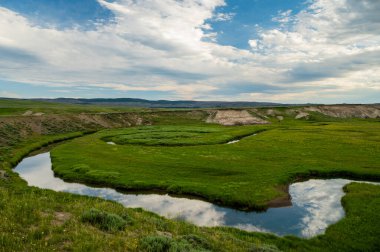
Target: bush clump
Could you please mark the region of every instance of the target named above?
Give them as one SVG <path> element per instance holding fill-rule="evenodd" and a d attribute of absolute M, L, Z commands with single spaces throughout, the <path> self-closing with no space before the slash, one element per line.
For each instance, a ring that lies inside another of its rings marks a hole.
<path fill-rule="evenodd" d="M 168 252 L 171 247 L 171 242 L 172 242 L 170 238 L 162 236 L 150 236 L 143 238 L 140 242 L 140 249 L 141 251 L 152 252 Z"/>
<path fill-rule="evenodd" d="M 104 231 L 112 231 L 110 232 L 123 230 L 127 226 L 130 219 L 127 215 L 122 217 L 116 214 L 106 212 L 98 210 L 98 209 L 93 208 L 87 211 L 86 211 L 82 214 L 81 221 L 87 223 L 89 223 L 94 226 Z"/>
<path fill-rule="evenodd" d="M 248 251 L 251 252 L 280 252 L 280 250 L 274 245 L 268 244 L 264 244 L 260 246 L 256 246 L 249 249 Z"/>
<path fill-rule="evenodd" d="M 204 238 L 194 234 L 188 234 L 190 235 L 185 235 L 181 237 L 181 238 L 185 240 L 192 245 L 192 246 L 196 248 L 209 249 L 211 250 L 212 245 L 210 244 L 208 240 Z"/>
<path fill-rule="evenodd" d="M 202 245 L 198 243 L 203 239 L 198 237 L 192 240 L 195 236 L 189 239 L 178 239 L 178 240 L 163 236 L 148 236 L 140 240 L 139 249 L 140 251 L 149 252 L 205 252 L 210 251 L 199 245 Z"/>

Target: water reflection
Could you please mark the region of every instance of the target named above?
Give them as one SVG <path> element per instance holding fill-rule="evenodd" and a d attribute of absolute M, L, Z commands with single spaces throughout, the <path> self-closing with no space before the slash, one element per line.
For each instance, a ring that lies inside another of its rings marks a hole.
<path fill-rule="evenodd" d="M 227 144 L 233 144 L 239 142 L 241 140 L 235 140 L 227 142 Z"/>
<path fill-rule="evenodd" d="M 117 201 L 127 207 L 140 207 L 166 217 L 185 220 L 200 226 L 230 226 L 250 231 L 272 232 L 281 235 L 291 234 L 303 237 L 310 237 L 324 232 L 328 225 L 336 222 L 344 216 L 344 211 L 340 202 L 344 193 L 342 189 L 351 180 L 341 179 L 319 180 L 311 180 L 290 185 L 289 192 L 292 198 L 293 207 L 271 208 L 264 213 L 244 212 L 214 205 L 200 200 L 172 197 L 168 195 L 158 195 L 154 194 L 144 195 L 123 194 L 108 188 L 94 188 L 76 183 L 68 183 L 59 178 L 55 178 L 51 166 L 50 153 L 44 153 L 36 156 L 25 158 L 14 170 L 32 186 L 83 195 L 98 197 L 109 200 Z"/>

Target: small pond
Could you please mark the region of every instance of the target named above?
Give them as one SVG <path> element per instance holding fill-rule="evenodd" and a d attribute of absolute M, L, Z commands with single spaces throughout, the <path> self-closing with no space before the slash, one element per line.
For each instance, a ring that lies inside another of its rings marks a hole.
<path fill-rule="evenodd" d="M 139 207 L 166 217 L 185 220 L 200 226 L 228 226 L 250 231 L 270 232 L 279 235 L 295 235 L 301 237 L 310 237 L 324 233 L 327 227 L 344 217 L 344 210 L 341 204 L 341 198 L 345 195 L 342 188 L 353 180 L 341 179 L 330 179 L 326 180 L 316 179 L 295 183 L 288 186 L 292 201 L 292 207 L 269 208 L 266 212 L 246 212 L 218 206 L 214 204 L 200 200 L 174 197 L 168 195 L 148 194 L 124 194 L 109 188 L 96 188 L 76 183 L 68 183 L 54 176 L 49 152 L 23 159 L 14 170 L 31 186 L 82 195 L 97 197 L 118 202 L 127 207 L 135 208 Z"/>

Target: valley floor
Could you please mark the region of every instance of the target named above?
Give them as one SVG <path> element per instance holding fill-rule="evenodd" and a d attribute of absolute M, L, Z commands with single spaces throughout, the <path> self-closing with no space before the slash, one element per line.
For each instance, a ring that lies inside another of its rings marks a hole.
<path fill-rule="evenodd" d="M 325 234 L 309 239 L 303 239 L 291 236 L 279 237 L 270 234 L 247 232 L 231 228 L 212 228 L 200 227 L 184 222 L 166 219 L 140 209 L 128 209 L 117 203 L 94 198 L 61 193 L 30 187 L 11 170 L 25 156 L 41 147 L 61 141 L 72 139 L 53 149 L 55 168 L 62 176 L 73 179 L 74 174 L 92 174 L 91 180 L 111 185 L 114 179 L 104 176 L 105 163 L 97 152 L 102 150 L 114 155 L 111 160 L 108 155 L 107 169 L 121 173 L 119 185 L 131 185 L 131 181 L 144 181 L 135 185 L 159 186 L 156 174 L 148 169 L 153 164 L 168 168 L 172 163 L 185 165 L 182 169 L 192 169 L 185 175 L 190 179 L 178 179 L 176 188 L 186 193 L 197 187 L 196 178 L 190 177 L 196 168 L 202 183 L 209 182 L 210 187 L 198 191 L 200 195 L 211 200 L 234 199 L 223 203 L 229 205 L 248 205 L 265 207 L 271 199 L 284 195 L 276 186 L 285 184 L 296 178 L 319 176 L 350 176 L 379 180 L 380 127 L 378 119 L 369 120 L 328 118 L 319 114 L 313 114 L 306 120 L 297 121 L 282 113 L 283 120 L 279 120 L 276 115 L 267 118 L 271 125 L 231 127 L 226 129 L 222 126 L 209 125 L 205 126 L 199 120 L 203 112 L 197 112 L 188 118 L 180 116 L 181 112 L 174 112 L 179 117 L 167 117 L 165 113 L 160 116 L 149 114 L 145 119 L 152 125 L 149 132 L 139 132 L 140 136 L 131 138 L 134 128 L 100 131 L 94 134 L 84 135 L 99 130 L 99 126 L 89 125 L 72 127 L 68 124 L 53 127 L 47 123 L 48 133 L 42 124 L 40 134 L 33 133 L 14 121 L 0 125 L 0 161 L 0 251 L 336 251 L 376 251 L 380 246 L 380 187 L 372 185 L 353 183 L 345 187 L 346 194 L 342 201 L 347 217 L 328 228 Z M 135 169 L 144 169 L 148 172 L 141 178 L 139 173 L 130 181 L 121 175 L 127 167 L 119 168 L 116 164 L 118 158 L 135 158 Z M 261 171 L 263 180 L 257 179 L 259 193 L 251 195 L 251 188 L 255 184 L 234 186 L 225 184 L 232 178 L 240 181 Z M 176 174 L 164 169 L 159 171 L 172 181 L 187 170 L 178 170 Z M 246 137 L 236 144 L 224 145 L 226 141 L 248 135 L 264 129 L 259 135 Z M 205 173 L 198 167 L 203 166 L 207 154 L 213 160 Z M 224 161 L 217 157 L 229 153 L 229 158 L 221 172 L 217 169 Z M 82 155 L 81 166 L 73 170 L 71 162 L 77 163 Z M 117 145 L 106 145 L 110 137 Z M 199 127 L 206 129 L 207 133 L 199 133 Z M 162 184 L 168 190 L 165 180 Z M 75 152 L 81 155 L 71 155 Z"/>

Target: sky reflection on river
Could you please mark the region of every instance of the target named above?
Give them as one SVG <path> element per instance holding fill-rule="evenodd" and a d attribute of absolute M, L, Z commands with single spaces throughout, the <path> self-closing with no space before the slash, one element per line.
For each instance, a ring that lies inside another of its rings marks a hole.
<path fill-rule="evenodd" d="M 271 208 L 262 213 L 250 212 L 244 212 L 219 206 L 200 200 L 173 197 L 168 195 L 146 194 L 124 194 L 108 188 L 95 188 L 76 183 L 68 183 L 59 178 L 55 178 L 51 166 L 50 153 L 45 153 L 26 158 L 14 169 L 31 186 L 83 195 L 93 196 L 116 201 L 127 207 L 140 207 L 166 217 L 185 220 L 200 226 L 231 226 L 250 231 L 271 232 L 280 235 L 292 234 L 302 237 L 311 237 L 324 232 L 328 225 L 335 223 L 344 216 L 344 211 L 341 205 L 341 199 L 344 194 L 342 187 L 352 181 L 344 179 L 312 180 L 291 184 L 289 190 L 293 205 L 289 207 Z"/>

